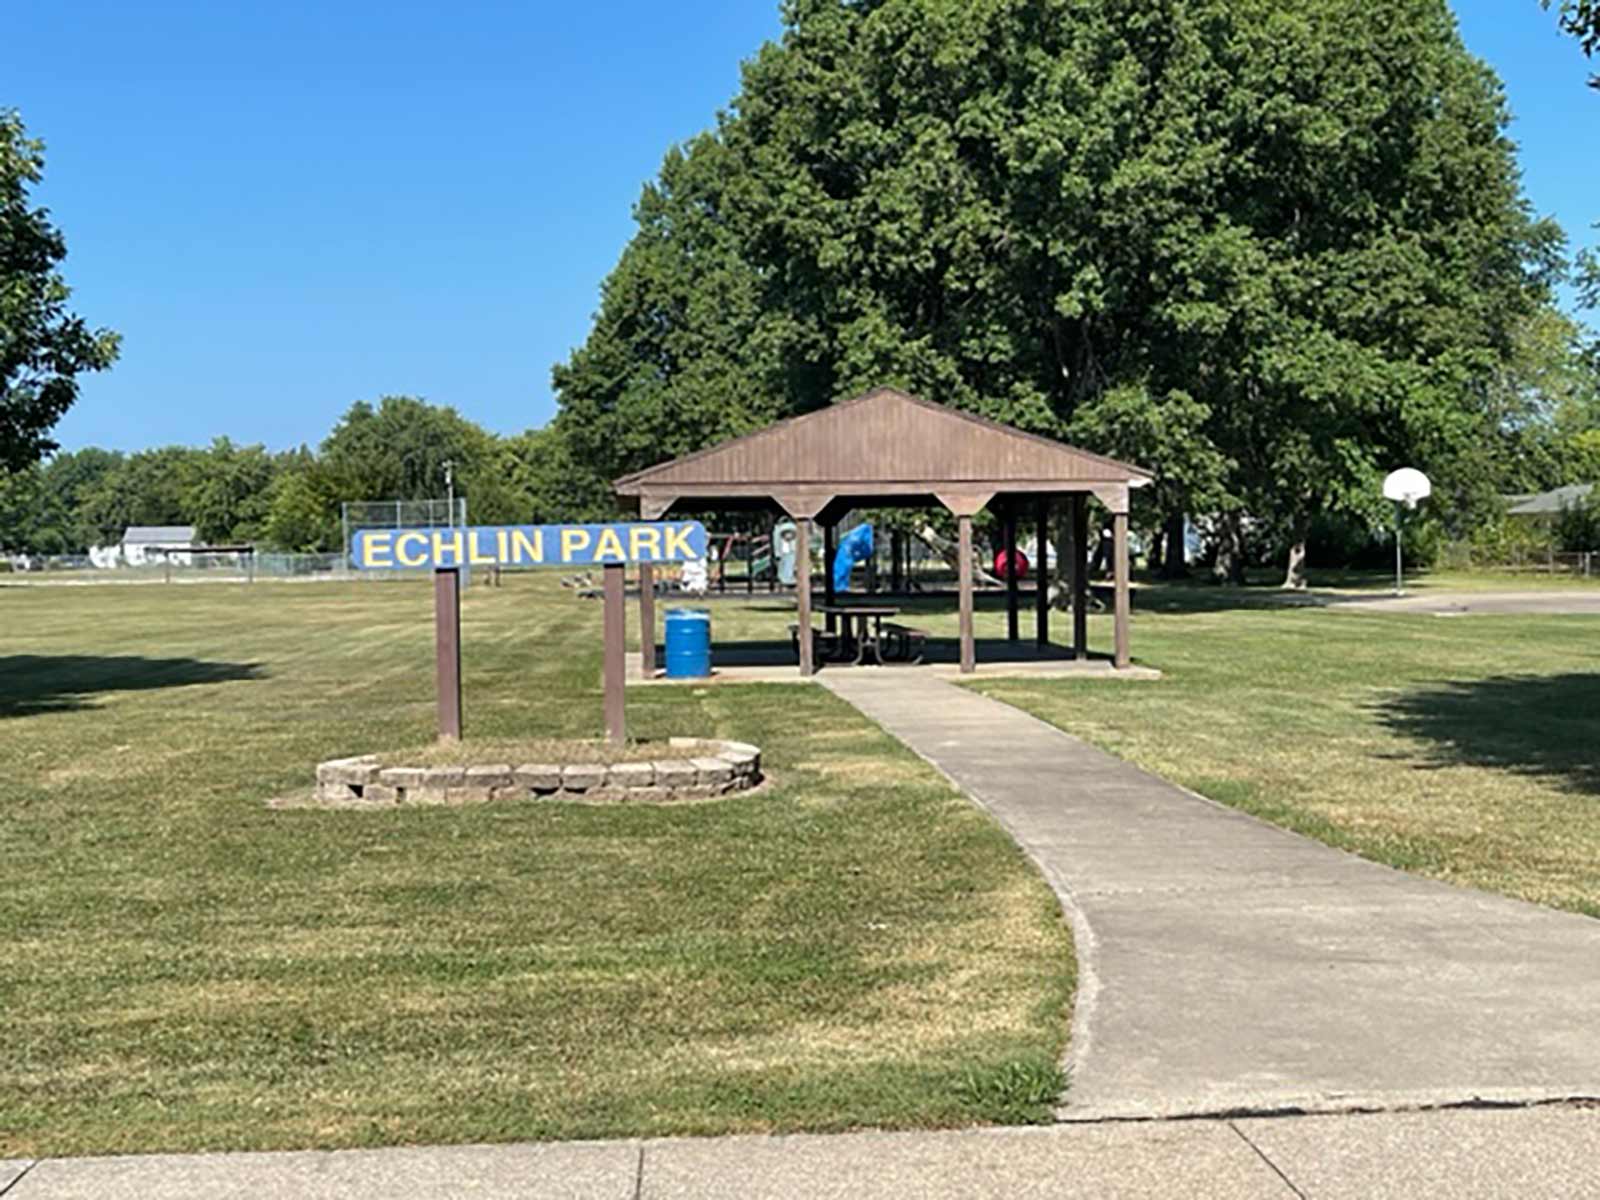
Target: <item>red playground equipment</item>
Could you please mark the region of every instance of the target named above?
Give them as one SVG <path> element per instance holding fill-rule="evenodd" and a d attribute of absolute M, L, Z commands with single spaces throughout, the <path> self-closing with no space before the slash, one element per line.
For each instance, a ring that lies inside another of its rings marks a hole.
<path fill-rule="evenodd" d="M 1027 578 L 1030 566 L 1028 558 L 1020 549 L 1016 551 L 1014 567 L 1006 550 L 1002 549 L 994 555 L 993 566 L 995 576 L 1002 580 L 1008 580 L 1014 576 L 1019 581 Z"/>

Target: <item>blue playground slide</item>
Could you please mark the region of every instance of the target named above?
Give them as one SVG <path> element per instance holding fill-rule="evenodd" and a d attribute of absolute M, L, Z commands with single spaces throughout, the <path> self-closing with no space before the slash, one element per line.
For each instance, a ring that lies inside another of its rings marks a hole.
<path fill-rule="evenodd" d="M 874 552 L 873 528 L 870 523 L 862 523 L 845 534 L 838 545 L 833 565 L 833 580 L 835 593 L 850 591 L 850 577 L 854 566 L 871 558 Z"/>

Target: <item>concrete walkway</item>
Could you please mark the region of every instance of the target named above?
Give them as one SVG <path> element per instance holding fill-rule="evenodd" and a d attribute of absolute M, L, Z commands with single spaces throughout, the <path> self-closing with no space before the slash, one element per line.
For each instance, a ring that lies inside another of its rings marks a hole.
<path fill-rule="evenodd" d="M 757 1137 L 179 1156 L 0 1162 L 0 1196 L 12 1200 L 389 1200 L 395 1199 L 544 1200 L 903 1200 L 908 1197 L 1013 1200 L 1066 1197 L 1370 1200 L 1499 1200 L 1507 1196 L 1600 1197 L 1600 1111 L 1561 1107 L 1494 1111 L 1459 1110 L 1328 1117 L 1071 1125 L 1042 1129 L 761 1138 Z"/>
<path fill-rule="evenodd" d="M 884 670 L 828 673 L 822 681 L 928 760 L 995 815 L 1039 865 L 1075 926 L 1081 981 L 1070 1050 L 1065 1120 L 1373 1109 L 1471 1101 L 1600 1096 L 1600 921 L 1415 878 L 1322 846 L 1185 792 L 1007 705 L 934 679 Z"/>
<path fill-rule="evenodd" d="M 1452 616 L 1473 615 L 1600 615 L 1600 588 L 1592 586 L 1580 589 L 1564 589 L 1485 591 L 1416 591 L 1399 597 L 1383 596 L 1361 599 L 1339 599 L 1336 603 L 1341 607 L 1400 613 Z"/>

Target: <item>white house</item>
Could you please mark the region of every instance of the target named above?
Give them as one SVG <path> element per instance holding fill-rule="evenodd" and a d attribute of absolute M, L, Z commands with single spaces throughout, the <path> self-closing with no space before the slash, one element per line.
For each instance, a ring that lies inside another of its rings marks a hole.
<path fill-rule="evenodd" d="M 129 566 L 158 565 L 168 560 L 184 565 L 190 562 L 190 555 L 186 553 L 169 553 L 190 550 L 196 544 L 196 532 L 194 526 L 131 526 L 126 529 L 118 550 L 121 562 Z"/>

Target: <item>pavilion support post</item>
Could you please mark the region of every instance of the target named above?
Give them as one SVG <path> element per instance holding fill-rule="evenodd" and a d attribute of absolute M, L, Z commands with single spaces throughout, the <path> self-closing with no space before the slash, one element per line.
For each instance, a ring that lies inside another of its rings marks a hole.
<path fill-rule="evenodd" d="M 796 522 L 797 545 L 796 549 L 797 633 L 800 675 L 809 677 L 815 674 L 812 628 L 812 573 L 811 550 L 812 522 L 810 518 L 799 518 Z"/>
<path fill-rule="evenodd" d="M 1019 604 L 1020 600 L 1020 583 L 1015 566 L 1017 551 L 1017 512 L 1015 504 L 1008 504 L 1005 510 L 1003 530 L 1005 556 L 1006 554 L 1007 618 L 1008 641 L 1015 643 L 1020 640 Z"/>
<path fill-rule="evenodd" d="M 1035 511 L 1036 557 L 1038 561 L 1034 565 L 1034 576 L 1036 584 L 1035 606 L 1036 643 L 1041 648 L 1049 645 L 1049 594 L 1047 566 L 1048 562 L 1049 504 L 1047 500 L 1041 499 L 1036 502 Z"/>
<path fill-rule="evenodd" d="M 974 605 L 973 588 L 974 584 L 972 529 L 972 515 L 958 515 L 959 543 L 959 607 L 960 671 L 963 675 L 975 672 Z"/>
<path fill-rule="evenodd" d="M 1128 536 L 1129 532 L 1129 513 L 1125 510 L 1113 514 L 1115 596 L 1114 609 L 1114 667 L 1124 669 L 1130 665 L 1130 576 Z"/>
<path fill-rule="evenodd" d="M 1071 552 L 1068 566 L 1073 610 L 1073 645 L 1075 658 L 1081 661 L 1088 659 L 1088 602 L 1087 553 L 1088 524 L 1087 515 L 1087 496 L 1080 493 L 1073 496 L 1071 502 Z"/>
<path fill-rule="evenodd" d="M 647 679 L 653 677 L 656 669 L 654 570 L 651 564 L 641 564 L 638 573 L 640 594 L 639 599 L 641 664 L 642 676 Z"/>
<path fill-rule="evenodd" d="M 435 569 L 436 696 L 438 736 L 443 741 L 459 741 L 462 735 L 461 645 L 460 634 L 460 571 L 456 568 Z"/>
<path fill-rule="evenodd" d="M 825 628 L 830 634 L 836 631 L 836 615 L 831 611 L 837 602 L 833 578 L 833 564 L 837 549 L 837 531 L 835 522 L 829 521 L 824 523 L 824 560 L 822 566 L 823 571 L 825 604 L 828 610 L 825 614 Z"/>
<path fill-rule="evenodd" d="M 626 614 L 624 565 L 607 563 L 604 568 L 603 594 L 604 598 L 603 628 L 604 644 L 603 675 L 603 705 L 607 740 L 614 745 L 621 745 L 626 739 L 625 716 L 625 668 Z"/>

